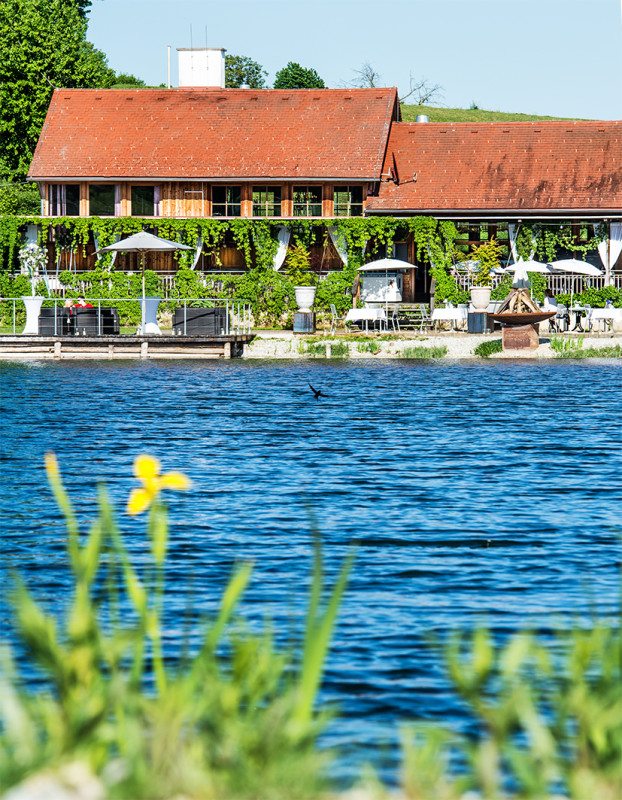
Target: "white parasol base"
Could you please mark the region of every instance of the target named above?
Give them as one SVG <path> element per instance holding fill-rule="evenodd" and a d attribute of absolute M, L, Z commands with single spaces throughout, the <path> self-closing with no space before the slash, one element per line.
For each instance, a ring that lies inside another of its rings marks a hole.
<path fill-rule="evenodd" d="M 26 323 L 21 335 L 38 335 L 39 329 L 38 323 L 41 307 L 44 300 L 43 296 L 23 296 L 22 299 L 26 309 Z"/>
<path fill-rule="evenodd" d="M 157 314 L 158 308 L 161 298 L 157 297 L 145 297 L 141 299 L 142 311 L 142 319 L 139 331 L 140 335 L 162 335 L 162 331 L 159 327 L 157 320 Z"/>

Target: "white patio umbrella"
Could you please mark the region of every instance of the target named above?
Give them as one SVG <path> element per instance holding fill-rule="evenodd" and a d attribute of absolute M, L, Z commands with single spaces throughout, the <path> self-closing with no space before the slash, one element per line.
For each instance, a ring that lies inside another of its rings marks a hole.
<path fill-rule="evenodd" d="M 560 272 L 575 275 L 580 275 L 590 277 L 595 277 L 602 276 L 603 272 L 598 268 L 584 261 L 576 259 L 564 259 L 554 262 L 550 262 L 549 266 L 556 272 Z M 574 279 L 571 284 L 571 299 L 570 304 L 572 307 L 575 285 Z"/>
<path fill-rule="evenodd" d="M 511 264 L 504 269 L 505 273 L 514 274 L 513 287 L 518 288 L 527 288 L 529 284 L 528 272 L 552 275 L 553 271 L 549 265 L 545 263 L 536 261 L 531 259 L 526 261 L 520 258 L 516 263 Z"/>
<path fill-rule="evenodd" d="M 141 231 L 115 243 L 100 249 L 96 253 L 109 252 L 135 252 L 140 254 L 140 263 L 142 275 L 142 294 L 141 333 L 145 331 L 146 296 L 145 285 L 145 255 L 149 252 L 172 252 L 178 250 L 190 250 L 194 248 L 156 236 L 145 231 Z"/>
<path fill-rule="evenodd" d="M 416 265 L 404 261 L 399 259 L 388 258 L 384 258 L 366 264 L 359 267 L 357 271 L 364 272 L 384 272 L 388 282 L 388 272 L 401 272 L 409 269 L 416 268 Z M 385 314 L 388 320 L 388 298 L 385 291 Z"/>

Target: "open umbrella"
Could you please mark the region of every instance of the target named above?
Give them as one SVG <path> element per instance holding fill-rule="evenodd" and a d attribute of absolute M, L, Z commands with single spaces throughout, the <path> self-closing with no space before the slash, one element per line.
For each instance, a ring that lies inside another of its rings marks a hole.
<path fill-rule="evenodd" d="M 510 265 L 505 268 L 504 273 L 514 273 L 513 288 L 527 288 L 529 284 L 528 272 L 544 274 L 552 274 L 553 271 L 549 265 L 545 263 L 536 261 L 531 259 L 526 261 L 520 259 L 515 263 Z"/>
<path fill-rule="evenodd" d="M 191 247 L 156 236 L 147 232 L 142 231 L 101 249 L 96 252 L 135 252 L 140 254 L 140 261 L 142 276 L 142 303 L 141 326 L 141 334 L 145 335 L 146 329 L 145 264 L 145 255 L 149 252 L 172 252 L 178 250 L 193 250 Z"/>
<path fill-rule="evenodd" d="M 575 275 L 580 275 L 590 277 L 602 276 L 602 271 L 593 265 L 577 259 L 564 259 L 554 262 L 550 262 L 549 266 L 556 272 L 560 272 Z M 575 285 L 574 279 L 571 284 L 571 299 L 570 304 L 572 307 Z"/>

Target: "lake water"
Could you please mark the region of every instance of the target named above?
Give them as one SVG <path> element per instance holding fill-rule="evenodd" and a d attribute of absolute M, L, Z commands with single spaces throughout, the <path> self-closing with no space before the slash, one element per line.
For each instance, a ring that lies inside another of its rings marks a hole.
<path fill-rule="evenodd" d="M 165 469 L 183 469 L 196 484 L 190 495 L 170 495 L 172 526 L 169 590 L 173 597 L 166 644 L 172 648 L 182 633 L 179 619 L 191 593 L 200 612 L 213 607 L 235 560 L 254 559 L 254 578 L 243 607 L 252 624 L 270 617 L 285 638 L 298 623 L 305 604 L 310 562 L 310 514 L 321 528 L 329 571 L 334 574 L 353 540 L 360 546 L 329 662 L 323 697 L 342 709 L 323 740 L 342 749 L 337 773 L 348 778 L 368 759 L 390 778 L 395 775 L 399 722 L 410 719 L 440 719 L 460 729 L 467 721 L 448 685 L 439 654 L 429 636 L 486 621 L 500 636 L 517 627 L 563 624 L 563 615 L 614 614 L 618 602 L 622 485 L 622 370 L 618 364 L 573 363 L 429 364 L 410 362 L 232 363 L 122 363 L 0 364 L 1 585 L 7 587 L 9 569 L 19 569 L 49 608 L 62 608 L 67 580 L 62 531 L 45 485 L 42 456 L 53 449 L 82 516 L 89 518 L 97 481 L 104 479 L 121 508 L 132 485 L 132 459 L 142 451 L 158 455 Z M 140 522 L 124 521 L 136 560 L 146 551 Z M 1 634 L 9 636 L 9 612 L 3 592 L 0 607 Z M 321 388 L 329 397 L 315 402 L 307 383 Z"/>

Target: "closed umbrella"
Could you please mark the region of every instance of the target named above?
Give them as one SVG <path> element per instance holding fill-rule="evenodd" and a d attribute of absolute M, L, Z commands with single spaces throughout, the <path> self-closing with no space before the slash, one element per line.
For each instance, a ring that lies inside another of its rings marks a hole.
<path fill-rule="evenodd" d="M 145 231 L 141 231 L 115 243 L 100 249 L 96 253 L 107 252 L 135 252 L 140 254 L 140 261 L 142 276 L 142 299 L 141 332 L 144 336 L 146 324 L 145 269 L 145 255 L 149 252 L 172 252 L 178 250 L 193 250 L 191 247 L 156 236 Z"/>

